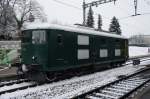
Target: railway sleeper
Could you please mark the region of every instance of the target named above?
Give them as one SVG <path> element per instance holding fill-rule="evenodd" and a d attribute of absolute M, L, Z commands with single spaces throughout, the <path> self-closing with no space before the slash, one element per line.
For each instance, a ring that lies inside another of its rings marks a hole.
<path fill-rule="evenodd" d="M 133 87 L 138 85 L 142 83 L 144 82 L 142 82 L 140 83 L 122 83 L 116 84 L 119 86 L 123 86 L 128 87 L 129 86 Z"/>
<path fill-rule="evenodd" d="M 88 95 L 90 96 L 86 96 L 86 99 L 111 99 L 113 98 L 109 98 L 107 97 L 108 98 L 103 97 L 99 97 L 92 95 Z"/>
<path fill-rule="evenodd" d="M 109 90 L 112 91 L 123 94 L 127 92 L 127 91 L 122 90 L 118 89 L 116 89 L 109 87 L 110 88 L 105 88 L 105 90 Z"/>
<path fill-rule="evenodd" d="M 125 80 L 128 81 L 135 82 L 135 79 L 137 83 L 139 81 L 140 82 L 142 80 L 146 80 L 144 79 L 140 78 L 137 78 L 133 79 Z"/>
<path fill-rule="evenodd" d="M 127 92 L 132 89 L 134 89 L 130 87 L 130 88 L 118 86 L 113 85 L 115 86 L 112 86 L 112 88 L 122 90 L 123 92 Z"/>
<path fill-rule="evenodd" d="M 129 80 L 125 81 L 121 81 L 118 83 L 140 83 L 144 81 L 146 80 L 142 80 L 138 81 L 140 80 L 128 81 Z"/>
<path fill-rule="evenodd" d="M 138 85 L 144 82 L 132 82 L 134 83 L 130 82 L 121 82 L 120 84 L 128 85 L 132 86 L 133 85 Z"/>
<path fill-rule="evenodd" d="M 104 93 L 113 94 L 118 96 L 122 96 L 123 94 L 124 93 L 120 93 L 115 91 L 105 89 L 100 92 Z"/>
<path fill-rule="evenodd" d="M 93 96 L 97 96 L 98 97 L 108 99 L 106 98 L 117 99 L 117 96 L 113 95 L 111 95 L 104 93 L 93 93 Z"/>
<path fill-rule="evenodd" d="M 136 80 L 135 82 L 131 83 L 133 82 L 121 82 L 114 85 L 123 86 L 129 85 L 132 86 L 137 85 L 144 82 L 145 81 L 137 82 L 136 84 Z"/>

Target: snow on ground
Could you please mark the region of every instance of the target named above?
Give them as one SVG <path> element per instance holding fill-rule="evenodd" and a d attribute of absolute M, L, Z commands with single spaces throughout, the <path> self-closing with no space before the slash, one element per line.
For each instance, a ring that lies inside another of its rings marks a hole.
<path fill-rule="evenodd" d="M 144 66 L 135 66 L 129 65 L 127 66 L 118 68 L 105 71 L 92 74 L 87 75 L 80 77 L 74 77 L 74 78 L 62 81 L 50 84 L 48 84 L 40 86 L 34 88 L 30 88 L 28 89 L 15 92 L 11 93 L 8 93 L 0 96 L 0 99 L 9 99 L 11 96 L 11 99 L 44 99 L 55 98 L 59 99 L 68 98 L 73 95 L 88 91 L 96 87 L 101 86 L 112 81 L 116 80 L 119 75 L 128 75 L 133 73 L 142 68 L 144 68 Z"/>
<path fill-rule="evenodd" d="M 129 56 L 134 56 L 145 55 L 150 54 L 150 51 L 148 54 L 148 49 L 150 49 L 150 47 L 141 47 L 133 46 L 129 46 Z"/>
<path fill-rule="evenodd" d="M 32 85 L 32 83 L 25 82 L 20 84 L 15 84 L 10 87 L 11 86 L 3 86 L 0 90 L 0 92 L 12 89 L 21 87 L 25 86 Z"/>
<path fill-rule="evenodd" d="M 148 62 L 143 62 L 142 64 L 138 66 L 134 66 L 130 65 L 105 71 L 91 74 L 79 77 L 75 77 L 70 79 L 62 80 L 64 81 L 55 82 L 50 84 L 46 84 L 41 86 L 38 86 L 34 88 L 30 88 L 23 90 L 10 93 L 7 93 L 0 96 L 0 99 L 37 99 L 63 99 L 70 98 L 75 95 L 83 93 L 100 86 L 104 85 L 117 79 L 119 78 L 116 78 L 120 75 L 127 75 L 132 74 L 135 72 L 136 72 L 142 68 L 146 67 L 143 65 L 148 64 L 150 64 L 150 61 L 146 61 Z M 143 55 L 144 55 L 148 54 L 147 50 L 148 50 L 147 48 L 135 47 L 134 46 L 129 48 L 130 51 L 129 52 L 130 56 Z"/>

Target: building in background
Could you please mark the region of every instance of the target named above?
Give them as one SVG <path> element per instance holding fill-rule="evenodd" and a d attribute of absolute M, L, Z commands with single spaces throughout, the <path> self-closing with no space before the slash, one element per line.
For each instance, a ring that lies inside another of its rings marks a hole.
<path fill-rule="evenodd" d="M 150 46 L 150 35 L 135 35 L 129 38 L 129 45 L 143 46 Z"/>

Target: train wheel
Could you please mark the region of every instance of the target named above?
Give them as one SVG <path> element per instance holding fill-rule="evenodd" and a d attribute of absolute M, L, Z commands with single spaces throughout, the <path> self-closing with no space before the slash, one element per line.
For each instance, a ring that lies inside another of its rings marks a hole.
<path fill-rule="evenodd" d="M 45 73 L 41 72 L 33 71 L 31 73 L 31 71 L 26 74 L 26 75 L 29 80 L 35 81 L 41 83 L 43 83 L 47 81 L 47 79 Z"/>
<path fill-rule="evenodd" d="M 44 75 L 45 75 L 47 81 L 50 82 L 54 81 L 58 78 L 57 77 L 53 75 L 52 77 L 49 73 L 45 73 Z"/>
<path fill-rule="evenodd" d="M 20 79 L 24 78 L 24 73 L 21 68 L 17 67 L 19 68 L 17 69 L 16 73 L 18 77 L 18 79 Z"/>
<path fill-rule="evenodd" d="M 19 69 L 18 69 L 17 70 L 17 75 L 21 75 L 25 73 L 21 70 Z"/>

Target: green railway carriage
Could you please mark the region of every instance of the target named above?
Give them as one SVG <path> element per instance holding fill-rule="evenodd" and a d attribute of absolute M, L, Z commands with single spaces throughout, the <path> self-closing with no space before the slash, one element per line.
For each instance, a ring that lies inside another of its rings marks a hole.
<path fill-rule="evenodd" d="M 128 56 L 128 40 L 122 36 L 109 33 L 101 32 L 96 31 L 92 29 L 77 27 L 73 27 L 54 25 L 42 25 L 42 24 L 39 26 L 32 26 L 27 29 L 23 31 L 22 44 L 21 42 L 22 51 L 21 49 L 22 65 L 22 70 L 26 72 L 30 70 L 49 72 L 66 70 L 69 69 L 79 68 L 84 66 L 92 66 L 96 65 L 100 67 L 101 65 L 98 64 L 105 64 L 103 63 L 112 64 L 119 64 L 123 63 L 127 60 Z"/>

